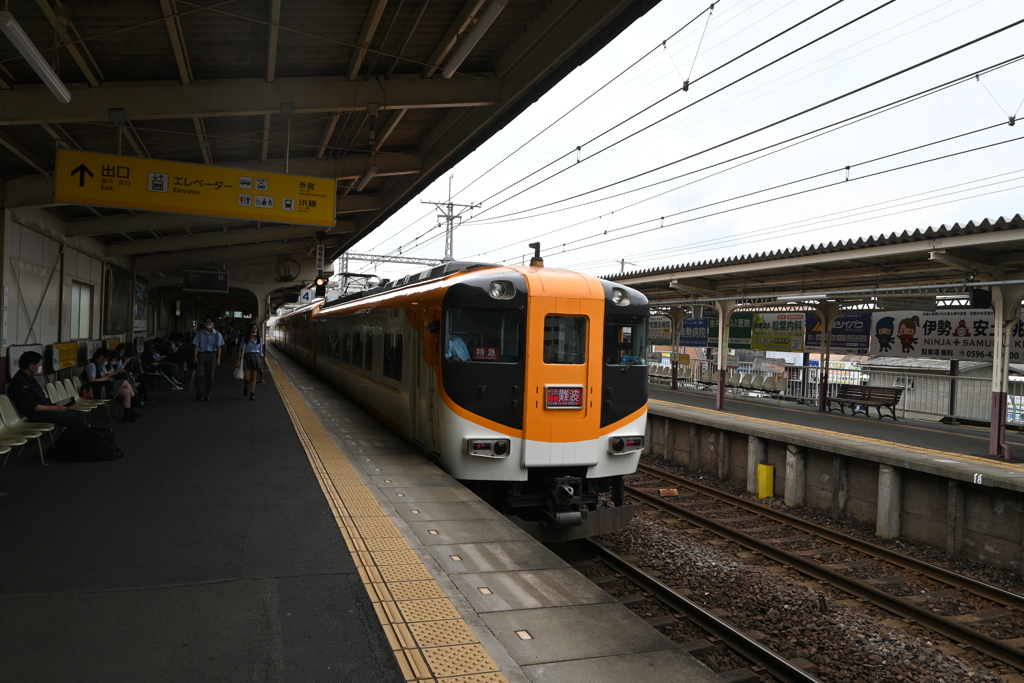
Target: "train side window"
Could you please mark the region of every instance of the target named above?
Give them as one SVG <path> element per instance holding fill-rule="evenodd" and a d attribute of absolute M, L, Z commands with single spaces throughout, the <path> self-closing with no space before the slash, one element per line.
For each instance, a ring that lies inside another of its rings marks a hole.
<path fill-rule="evenodd" d="M 384 339 L 383 362 L 383 372 L 384 376 L 397 381 L 401 381 L 402 377 L 402 356 L 403 336 L 400 334 L 385 334 Z"/>
<path fill-rule="evenodd" d="M 354 332 L 352 335 L 352 352 L 351 365 L 358 367 L 362 367 L 363 355 L 363 344 L 360 332 Z"/>
<path fill-rule="evenodd" d="M 371 372 L 373 368 L 373 347 L 374 337 L 372 332 L 368 331 L 366 335 L 365 346 L 365 360 L 364 367 Z"/>
<path fill-rule="evenodd" d="M 646 316 L 609 315 L 606 320 L 604 345 L 605 364 L 610 365 L 646 365 L 646 342 L 648 320 Z"/>
<path fill-rule="evenodd" d="M 351 357 L 352 341 L 350 332 L 344 332 L 342 340 L 342 351 L 341 360 L 346 363 L 351 363 Z"/>
<path fill-rule="evenodd" d="M 447 361 L 493 362 L 515 363 L 521 361 L 524 355 L 525 335 L 525 314 L 520 310 L 450 308 L 447 312 L 443 350 Z"/>
<path fill-rule="evenodd" d="M 581 364 L 585 363 L 586 337 L 586 317 L 578 316 L 548 315 L 545 319 L 544 326 L 543 359 L 545 364 Z"/>

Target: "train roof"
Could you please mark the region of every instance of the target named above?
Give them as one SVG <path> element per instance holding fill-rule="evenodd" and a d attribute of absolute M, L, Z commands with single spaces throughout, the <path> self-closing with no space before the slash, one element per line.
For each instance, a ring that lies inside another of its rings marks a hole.
<path fill-rule="evenodd" d="M 415 284 L 442 278 L 452 274 L 481 268 L 496 267 L 497 264 L 463 261 L 450 261 L 420 272 L 408 275 L 393 281 L 387 282 L 379 286 L 335 298 L 328 298 L 323 307 L 325 309 Z"/>

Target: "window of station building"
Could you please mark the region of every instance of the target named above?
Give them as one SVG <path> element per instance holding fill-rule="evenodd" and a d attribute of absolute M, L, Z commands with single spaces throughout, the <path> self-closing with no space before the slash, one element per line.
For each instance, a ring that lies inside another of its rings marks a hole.
<path fill-rule="evenodd" d="M 607 317 L 605 328 L 605 363 L 609 365 L 646 365 L 647 332 L 648 318 L 644 316 L 612 315 Z"/>
<path fill-rule="evenodd" d="M 515 363 L 523 359 L 525 346 L 525 314 L 520 310 L 450 308 L 447 313 L 443 348 L 445 359 L 451 361 L 492 362 Z"/>
<path fill-rule="evenodd" d="M 354 332 L 352 335 L 352 343 L 351 347 L 352 351 L 351 360 L 351 364 L 357 367 L 362 367 L 363 355 L 363 342 L 360 332 Z"/>
<path fill-rule="evenodd" d="M 583 364 L 585 360 L 587 317 L 579 316 L 547 315 L 545 319 L 544 328 L 543 359 L 545 364 Z"/>
<path fill-rule="evenodd" d="M 372 371 L 373 367 L 373 350 L 374 336 L 372 332 L 368 331 L 366 334 L 365 345 L 365 359 L 363 367 L 364 367 L 368 370 Z"/>
<path fill-rule="evenodd" d="M 93 285 L 72 281 L 71 294 L 71 318 L 70 327 L 72 339 L 88 339 L 92 337 L 92 307 Z"/>
<path fill-rule="evenodd" d="M 383 362 L 383 372 L 384 376 L 397 381 L 402 381 L 403 334 L 385 334 L 384 339 Z"/>

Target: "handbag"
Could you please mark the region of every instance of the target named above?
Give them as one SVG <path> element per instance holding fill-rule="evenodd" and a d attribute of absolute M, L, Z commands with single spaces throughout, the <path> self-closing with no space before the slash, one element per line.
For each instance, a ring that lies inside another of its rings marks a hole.
<path fill-rule="evenodd" d="M 244 378 L 244 371 L 242 366 L 237 366 L 234 371 L 234 376 L 236 379 L 243 380 Z"/>

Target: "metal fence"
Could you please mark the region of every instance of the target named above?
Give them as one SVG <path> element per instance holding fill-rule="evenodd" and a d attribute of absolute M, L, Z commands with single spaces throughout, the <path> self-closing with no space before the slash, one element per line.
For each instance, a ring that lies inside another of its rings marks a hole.
<path fill-rule="evenodd" d="M 927 418 L 950 416 L 950 395 L 955 393 L 954 418 L 988 422 L 990 418 L 992 382 L 990 378 L 986 378 L 865 370 L 829 369 L 828 396 L 836 396 L 842 384 L 903 388 L 903 392 L 896 413 L 901 417 L 922 417 Z M 817 402 L 822 368 L 805 366 L 801 367 L 787 366 L 788 379 L 784 399 L 812 403 Z M 1007 424 L 1024 425 L 1024 381 L 1010 381 L 1007 414 Z M 717 371 L 717 366 L 706 361 L 693 361 L 690 366 L 693 376 L 699 377 L 707 370 Z M 772 375 L 769 371 L 758 370 L 741 364 L 738 370 L 739 374 Z"/>

